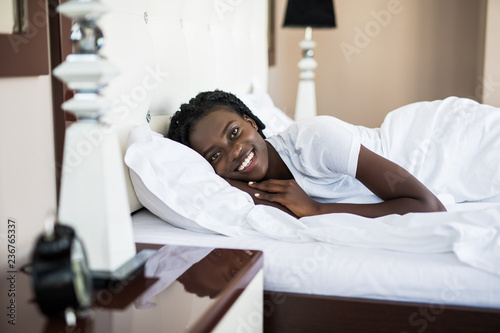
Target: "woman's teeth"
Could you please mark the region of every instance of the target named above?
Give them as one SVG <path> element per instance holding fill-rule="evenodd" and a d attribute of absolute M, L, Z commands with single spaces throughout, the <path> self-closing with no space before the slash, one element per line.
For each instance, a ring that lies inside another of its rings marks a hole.
<path fill-rule="evenodd" d="M 249 166 L 252 161 L 254 156 L 254 152 L 253 151 L 248 154 L 248 155 L 242 163 L 238 168 L 238 171 L 242 171 Z"/>

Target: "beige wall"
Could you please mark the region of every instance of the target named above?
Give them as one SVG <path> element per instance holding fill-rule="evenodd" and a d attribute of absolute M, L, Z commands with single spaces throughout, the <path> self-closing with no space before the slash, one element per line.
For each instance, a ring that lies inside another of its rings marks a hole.
<path fill-rule="evenodd" d="M 500 24 L 500 0 L 488 0 L 486 20 L 486 29 L 485 33 L 486 37 L 485 54 L 483 78 L 483 84 L 477 88 L 477 93 L 482 95 L 484 103 L 499 107 L 500 107 Z"/>
<path fill-rule="evenodd" d="M 16 236 L 16 247 L 18 260 L 22 256 L 29 255 L 36 236 L 42 232 L 45 218 L 47 213 L 56 209 L 56 202 L 53 135 L 53 124 L 51 94 L 51 80 L 49 76 L 22 78 L 0 78 L 0 85 L 0 200 L 0 236 L 2 247 L 0 251 L 1 267 L 7 263 L 7 251 L 6 242 L 8 218 L 15 220 L 17 225 Z"/>
<path fill-rule="evenodd" d="M 482 71 L 484 42 L 483 33 L 486 0 L 334 0 L 338 28 L 329 30 L 313 29 L 313 38 L 318 44 L 315 57 L 318 63 L 316 71 L 316 89 L 318 114 L 328 114 L 352 123 L 373 127 L 379 126 L 388 111 L 415 101 L 440 99 L 452 95 L 481 99 L 482 95 L 476 96 L 476 92 L 482 83 Z M 270 69 L 269 91 L 276 104 L 291 116 L 294 110 L 299 71 L 296 65 L 301 56 L 298 42 L 303 39 L 304 29 L 281 28 L 287 0 L 276 0 L 276 65 Z"/>

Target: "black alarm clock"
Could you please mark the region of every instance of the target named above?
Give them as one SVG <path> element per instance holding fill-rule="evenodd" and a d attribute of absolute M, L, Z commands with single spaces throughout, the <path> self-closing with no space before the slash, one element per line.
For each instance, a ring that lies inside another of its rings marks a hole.
<path fill-rule="evenodd" d="M 33 253 L 31 271 L 33 288 L 40 311 L 48 316 L 65 316 L 68 323 L 68 313 L 73 313 L 90 308 L 92 300 L 92 276 L 89 270 L 83 245 L 77 237 L 73 228 L 67 225 L 53 223 L 47 227 L 45 233 L 38 237 Z"/>

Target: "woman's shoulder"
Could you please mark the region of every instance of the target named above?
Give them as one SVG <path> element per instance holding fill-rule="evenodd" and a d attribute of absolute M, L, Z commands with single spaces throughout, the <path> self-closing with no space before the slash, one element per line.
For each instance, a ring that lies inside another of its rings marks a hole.
<path fill-rule="evenodd" d="M 344 122 L 335 117 L 322 115 L 298 121 L 293 124 L 285 131 L 281 133 L 276 137 L 269 138 L 271 143 L 281 155 L 287 156 L 301 173 L 320 177 L 331 175 L 331 172 L 351 175 L 355 169 L 357 154 L 354 154 L 359 150 L 360 142 L 357 134 L 347 127 Z"/>
<path fill-rule="evenodd" d="M 287 146 L 296 149 L 300 147 L 314 147 L 314 149 L 331 149 L 331 145 L 350 145 L 356 135 L 356 131 L 350 127 L 355 127 L 332 116 L 321 115 L 294 122 L 287 129 L 276 135 L 268 138 L 268 141 L 276 147 L 282 147 Z"/>

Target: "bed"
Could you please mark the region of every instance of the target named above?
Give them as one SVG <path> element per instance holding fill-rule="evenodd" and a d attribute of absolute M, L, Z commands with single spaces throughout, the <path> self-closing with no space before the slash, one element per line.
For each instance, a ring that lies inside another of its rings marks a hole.
<path fill-rule="evenodd" d="M 179 106 L 200 91 L 222 89 L 235 93 L 265 121 L 271 134 L 287 127 L 293 121 L 276 107 L 267 93 L 268 57 L 267 35 L 268 3 L 264 0 L 240 1 L 204 1 L 200 0 L 168 1 L 151 0 L 142 2 L 104 0 L 112 11 L 99 21 L 107 40 L 101 54 L 119 67 L 121 73 L 102 93 L 115 102 L 106 119 L 118 133 L 123 151 L 135 241 L 143 243 L 193 245 L 262 250 L 264 254 L 265 300 L 263 309 L 266 331 L 330 331 L 335 328 L 341 331 L 386 331 L 413 332 L 450 330 L 473 332 L 498 331 L 500 327 L 500 276 L 497 253 L 493 251 L 487 263 L 477 259 L 488 250 L 475 248 L 465 231 L 446 227 L 442 237 L 457 237 L 439 249 L 428 249 L 439 244 L 439 237 L 424 245 L 424 235 L 436 236 L 436 229 L 431 226 L 433 221 L 440 222 L 443 215 L 411 214 L 404 222 L 410 228 L 423 221 L 428 227 L 416 241 L 427 250 L 409 250 L 396 241 L 385 247 L 374 237 L 369 238 L 371 246 L 354 242 L 356 235 L 350 234 L 352 242 L 322 241 L 303 231 L 304 223 L 270 208 L 254 206 L 247 194 L 240 193 L 206 169 L 200 173 L 197 157 L 175 144 L 164 145 L 169 119 Z M 467 220 L 480 221 L 477 231 L 486 225 L 494 228 L 477 237 L 489 237 L 487 245 L 500 246 L 492 235 L 500 219 L 499 202 L 472 202 L 461 204 L 448 203 L 449 214 L 457 221 Z M 179 163 L 184 168 L 180 172 L 166 168 L 164 163 Z M 158 177 L 178 179 L 178 184 L 166 190 L 173 183 L 160 181 Z M 167 160 L 148 161 L 152 154 L 166 156 Z M 392 216 L 382 222 L 389 226 L 400 221 Z M 325 222 L 317 222 L 316 236 L 321 233 Z M 196 184 L 193 191 L 182 192 L 190 183 Z M 262 226 L 272 219 L 275 230 Z M 349 222 L 350 217 L 344 214 L 336 217 Z M 468 250 L 460 252 L 456 243 Z"/>

